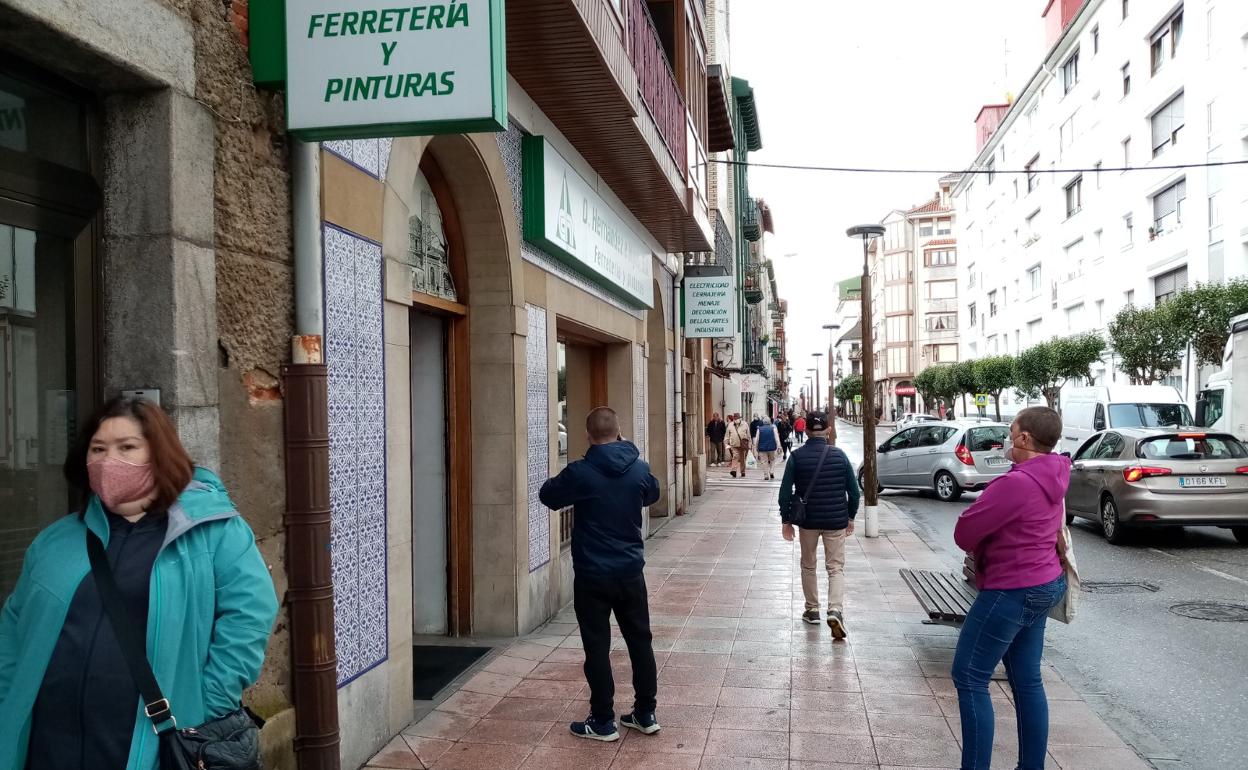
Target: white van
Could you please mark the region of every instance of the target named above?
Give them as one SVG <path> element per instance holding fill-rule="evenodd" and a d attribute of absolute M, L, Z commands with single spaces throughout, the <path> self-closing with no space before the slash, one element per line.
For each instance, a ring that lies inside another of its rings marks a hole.
<path fill-rule="evenodd" d="M 1086 440 L 1099 431 L 1115 428 L 1176 426 L 1194 426 L 1194 421 L 1190 409 L 1176 388 L 1169 386 L 1123 386 L 1078 387 L 1062 393 L 1063 432 L 1060 450 L 1073 455 Z"/>

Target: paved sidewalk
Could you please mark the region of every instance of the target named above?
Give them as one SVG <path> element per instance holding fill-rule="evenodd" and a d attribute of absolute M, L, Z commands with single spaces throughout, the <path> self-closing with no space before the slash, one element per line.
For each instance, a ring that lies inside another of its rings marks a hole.
<path fill-rule="evenodd" d="M 756 471 L 743 483 L 714 468 L 708 493 L 650 542 L 647 569 L 659 680 L 660 734 L 650 737 L 622 730 L 622 740 L 608 745 L 577 738 L 568 733 L 568 721 L 583 719 L 589 711 L 579 638 L 570 606 L 541 630 L 512 644 L 423 719 L 408 728 L 369 763 L 369 768 L 432 768 L 436 770 L 642 770 L 865 770 L 869 768 L 958 768 L 960 759 L 957 698 L 948 674 L 957 630 L 922 624 L 924 615 L 898 575 L 899 567 L 953 568 L 953 558 L 932 552 L 909 528 L 907 518 L 886 502 L 881 509 L 882 537 L 867 541 L 860 533 L 847 544 L 847 642 L 833 643 L 828 627 L 803 625 L 797 546 L 780 538 L 774 482 L 765 485 Z M 1065 770 L 1132 770 L 1148 768 L 1051 669 L 1045 670 L 1052 719 L 1049 767 Z M 1017 747 L 1008 685 L 993 682 L 998 721 L 995 767 L 1014 767 Z M 615 639 L 616 712 L 631 710 L 630 668 L 621 638 Z"/>

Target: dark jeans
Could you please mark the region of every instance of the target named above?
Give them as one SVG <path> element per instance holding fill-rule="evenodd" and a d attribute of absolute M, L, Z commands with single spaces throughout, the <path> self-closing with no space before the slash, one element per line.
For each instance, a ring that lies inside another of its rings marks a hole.
<path fill-rule="evenodd" d="M 781 444 L 784 459 L 787 458 L 791 450 L 792 438 L 790 437 L 782 441 Z"/>
<path fill-rule="evenodd" d="M 655 712 L 657 691 L 657 669 L 652 646 L 647 590 L 644 575 L 618 579 L 601 579 L 577 575 L 574 579 L 574 606 L 585 654 L 584 671 L 590 687 L 591 713 L 594 719 L 614 719 L 614 697 L 615 689 L 610 660 L 610 616 L 613 611 L 627 647 L 632 667 L 635 696 L 634 710 L 637 714 Z"/>
<path fill-rule="evenodd" d="M 963 741 L 962 770 L 989 770 L 991 761 L 994 735 L 994 711 L 988 688 L 996 665 L 1003 661 L 1014 696 L 1019 744 L 1018 770 L 1044 770 L 1049 724 L 1048 704 L 1042 681 L 1040 667 L 1047 613 L 1065 595 L 1066 577 L 1062 575 L 1049 583 L 1031 588 L 981 591 L 971 607 L 959 638 L 952 668 L 952 677 L 958 693 Z"/>
<path fill-rule="evenodd" d="M 805 433 L 802 431 L 795 432 L 796 442 L 800 445 L 804 443 L 805 437 Z"/>

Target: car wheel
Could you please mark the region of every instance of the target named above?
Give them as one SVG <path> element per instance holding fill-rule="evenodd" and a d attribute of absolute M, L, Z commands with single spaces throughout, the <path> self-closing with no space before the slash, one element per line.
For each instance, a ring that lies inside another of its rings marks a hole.
<path fill-rule="evenodd" d="M 1232 527 L 1232 532 L 1236 539 L 1241 544 L 1248 545 L 1248 526 L 1240 526 L 1238 527 Z"/>
<path fill-rule="evenodd" d="M 1120 521 L 1116 503 L 1111 496 L 1106 495 L 1101 502 L 1101 513 L 1100 518 L 1104 537 L 1110 544 L 1121 545 L 1126 541 L 1126 529 Z"/>
<path fill-rule="evenodd" d="M 940 471 L 935 477 L 935 481 L 934 486 L 937 497 L 943 502 L 955 502 L 961 498 L 963 491 L 951 474 L 945 471 Z"/>
<path fill-rule="evenodd" d="M 858 481 L 860 490 L 865 491 L 866 486 L 865 481 L 865 468 L 858 471 Z M 879 483 L 877 478 L 877 494 L 883 492 L 885 488 Z"/>

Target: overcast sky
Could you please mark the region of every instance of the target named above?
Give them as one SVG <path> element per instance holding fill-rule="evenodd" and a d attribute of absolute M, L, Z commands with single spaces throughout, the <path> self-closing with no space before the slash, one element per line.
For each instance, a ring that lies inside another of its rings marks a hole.
<path fill-rule="evenodd" d="M 974 119 L 982 104 L 1005 102 L 1007 91 L 1017 95 L 1038 66 L 1043 47 L 1043 0 L 871 0 L 851 3 L 840 0 L 731 0 L 732 76 L 748 79 L 755 92 L 764 149 L 749 158 L 754 162 L 865 167 L 960 169 L 974 161 Z M 766 200 L 773 212 L 777 234 L 768 237 L 767 252 L 775 262 L 779 294 L 789 302 L 788 350 L 795 394 L 814 362 L 810 354 L 828 348 L 823 324 L 835 322 L 835 283 L 861 271 L 861 243 L 844 236 L 848 226 L 879 221 L 894 208 L 906 209 L 932 198 L 939 175 L 847 174 L 755 168 L 750 171 L 751 194 Z"/>

